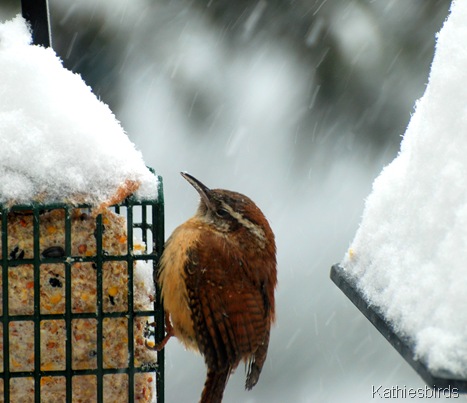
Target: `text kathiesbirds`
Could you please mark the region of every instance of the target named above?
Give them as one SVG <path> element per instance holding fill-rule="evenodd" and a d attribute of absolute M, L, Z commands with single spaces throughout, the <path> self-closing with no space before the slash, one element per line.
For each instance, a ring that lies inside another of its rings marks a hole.
<path fill-rule="evenodd" d="M 207 368 L 207 376 L 201 398 L 202 403 L 221 402 L 225 387 L 231 372 L 243 361 L 247 364 L 246 389 L 251 389 L 257 383 L 267 355 L 271 325 L 275 318 L 275 308 L 274 293 L 277 282 L 276 263 L 276 249 L 274 235 L 266 218 L 252 200 L 242 194 L 222 189 L 210 189 L 188 173 L 181 174 L 200 194 L 200 203 L 194 216 L 174 230 L 167 242 L 161 259 L 158 278 L 167 319 L 167 335 L 162 343 L 154 348 L 162 348 L 173 334 L 187 347 L 199 351 L 204 357 Z"/>

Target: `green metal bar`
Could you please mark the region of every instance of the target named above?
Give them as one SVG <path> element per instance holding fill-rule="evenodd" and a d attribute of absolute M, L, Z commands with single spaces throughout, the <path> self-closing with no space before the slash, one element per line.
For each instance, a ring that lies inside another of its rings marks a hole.
<path fill-rule="evenodd" d="M 134 352 L 135 348 L 134 337 L 134 322 L 133 289 L 133 268 L 134 264 L 133 253 L 133 205 L 128 202 L 127 211 L 127 252 L 128 290 L 128 358 L 129 356 L 128 365 L 129 372 L 128 377 L 128 392 L 129 402 L 133 402 L 134 400 L 135 377 Z"/>
<path fill-rule="evenodd" d="M 40 235 L 40 218 L 38 209 L 33 209 L 33 250 L 34 262 L 33 266 L 34 284 L 34 312 L 33 316 L 34 326 L 34 388 L 35 402 L 40 403 L 41 399 L 40 392 L 40 383 L 41 377 L 40 373 L 41 357 L 40 311 Z"/>
<path fill-rule="evenodd" d="M 65 354 L 65 371 L 66 393 L 66 403 L 72 403 L 72 323 L 72 286 L 71 275 L 72 265 L 70 261 L 66 260 L 64 263 L 65 267 L 65 313 L 64 315 L 66 331 Z M 72 231 L 71 220 L 71 214 L 70 210 L 67 206 L 65 209 L 65 256 L 71 256 L 71 241 L 72 243 L 71 235 Z M 51 314 L 48 318 L 53 318 Z"/>
<path fill-rule="evenodd" d="M 2 228 L 1 234 L 2 240 L 2 313 L 3 335 L 3 370 L 4 390 L 3 397 L 5 402 L 9 402 L 10 398 L 10 393 L 9 389 L 10 379 L 9 354 L 9 307 L 8 278 L 8 238 L 7 236 L 8 232 L 7 228 L 8 220 L 8 211 L 6 208 L 2 208 L 1 212 Z"/>
<path fill-rule="evenodd" d="M 65 320 L 67 316 L 66 314 L 41 314 L 40 316 L 41 320 Z M 74 313 L 69 316 L 73 319 L 97 319 L 97 315 L 94 313 Z M 128 318 L 128 312 L 109 312 L 107 313 L 103 313 L 102 316 L 104 318 Z M 31 320 L 31 315 L 13 315 L 9 317 L 10 322 L 17 321 Z M 149 316 L 154 314 L 154 311 L 140 311 L 134 312 L 134 316 L 140 317 L 143 316 Z"/>
<path fill-rule="evenodd" d="M 163 181 L 161 176 L 158 176 L 158 202 L 154 205 L 152 221 L 153 227 L 153 253 L 157 254 L 157 259 L 153 261 L 153 277 L 155 285 L 156 295 L 154 303 L 154 316 L 156 325 L 155 334 L 156 343 L 163 341 L 165 330 L 165 318 L 162 300 L 161 299 L 161 291 L 157 283 L 157 275 L 159 260 L 162 254 L 164 246 L 164 210 L 163 187 Z M 165 374 L 165 349 L 163 349 L 157 353 L 156 388 L 157 394 L 157 402 L 165 402 L 165 388 L 164 384 Z"/>
<path fill-rule="evenodd" d="M 69 262 L 70 256 L 65 256 L 66 257 L 60 258 L 41 258 L 41 262 L 44 264 L 50 263 L 61 264 L 65 264 Z M 128 256 L 122 255 L 106 255 L 101 257 L 103 262 L 110 261 L 126 261 Z M 139 254 L 132 257 L 135 260 L 153 260 L 155 257 L 153 253 L 147 254 Z M 71 258 L 76 262 L 95 262 L 95 257 L 85 257 L 77 256 L 75 257 L 71 256 Z M 28 264 L 34 265 L 34 259 L 15 259 L 14 264 L 16 266 Z"/>
<path fill-rule="evenodd" d="M 103 258 L 103 250 L 102 239 L 103 231 L 102 216 L 101 214 L 96 217 L 96 249 L 97 281 L 97 297 L 96 301 L 97 305 L 97 338 L 96 342 L 97 358 L 97 403 L 103 403 L 103 342 L 102 344 L 103 336 Z"/>
<path fill-rule="evenodd" d="M 139 224 L 134 224 L 135 229 L 136 228 L 140 228 L 142 231 L 142 240 L 145 246 L 145 251 L 147 254 L 148 250 L 148 229 L 151 227 L 148 223 L 147 210 L 148 206 L 142 206 L 142 212 L 141 223 Z"/>
<path fill-rule="evenodd" d="M 128 373 L 128 370 L 124 368 L 105 368 L 101 371 L 103 375 L 113 375 L 117 374 Z M 156 371 L 157 364 L 150 363 L 150 364 L 140 367 L 134 369 L 135 373 L 143 373 L 152 372 Z M 96 369 L 81 369 L 79 370 L 73 370 L 72 373 L 73 376 L 92 375 L 96 375 Z M 11 373 L 11 378 L 15 378 L 34 377 L 34 371 L 20 371 Z M 41 375 L 50 376 L 66 376 L 67 372 L 63 370 L 49 370 L 47 371 L 43 371 Z"/>

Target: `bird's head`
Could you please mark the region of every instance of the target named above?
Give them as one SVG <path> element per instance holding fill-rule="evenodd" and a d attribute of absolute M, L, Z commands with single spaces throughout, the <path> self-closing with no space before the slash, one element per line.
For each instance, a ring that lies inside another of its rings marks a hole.
<path fill-rule="evenodd" d="M 200 196 L 200 201 L 196 215 L 198 219 L 202 220 L 220 232 L 227 233 L 234 233 L 238 231 L 249 234 L 261 244 L 274 243 L 274 236 L 267 220 L 262 212 L 251 199 L 240 193 L 222 189 L 210 189 L 197 179 L 185 172 L 181 172 L 182 176 L 196 189 Z"/>

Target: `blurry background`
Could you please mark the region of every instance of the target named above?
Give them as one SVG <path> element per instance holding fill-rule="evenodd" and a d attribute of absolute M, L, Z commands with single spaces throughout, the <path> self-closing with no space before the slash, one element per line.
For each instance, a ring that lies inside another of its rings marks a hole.
<path fill-rule="evenodd" d="M 434 50 L 435 37 L 448 13 L 450 0 L 160 0 L 49 0 L 54 47 L 66 67 L 80 74 L 97 95 L 109 105 L 150 166 L 165 178 L 166 235 L 195 212 L 198 196 L 178 174 L 185 169 L 211 187 L 222 187 L 247 194 L 263 209 L 277 235 L 279 280 L 277 295 L 278 320 L 273 332 L 267 361 L 259 384 L 250 392 L 243 391 L 244 369 L 240 366 L 228 384 L 224 402 L 372 402 L 372 387 L 424 387 L 424 383 L 328 278 L 331 265 L 341 260 L 355 233 L 374 177 L 395 157 L 416 99 L 423 94 Z M 175 339 L 167 345 L 166 402 L 191 402 L 198 401 L 205 378 L 204 360 L 183 349 Z M 20 0 L 1 0 L 0 20 L 5 21 L 20 12 Z"/>

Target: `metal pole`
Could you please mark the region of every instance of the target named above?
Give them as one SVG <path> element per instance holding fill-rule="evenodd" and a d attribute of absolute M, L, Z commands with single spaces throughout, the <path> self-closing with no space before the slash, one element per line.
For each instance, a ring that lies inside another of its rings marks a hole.
<path fill-rule="evenodd" d="M 52 44 L 50 34 L 49 13 L 47 0 L 21 0 L 22 10 L 22 16 L 27 20 L 31 27 L 32 31 L 33 44 L 45 47 L 50 47 Z"/>

